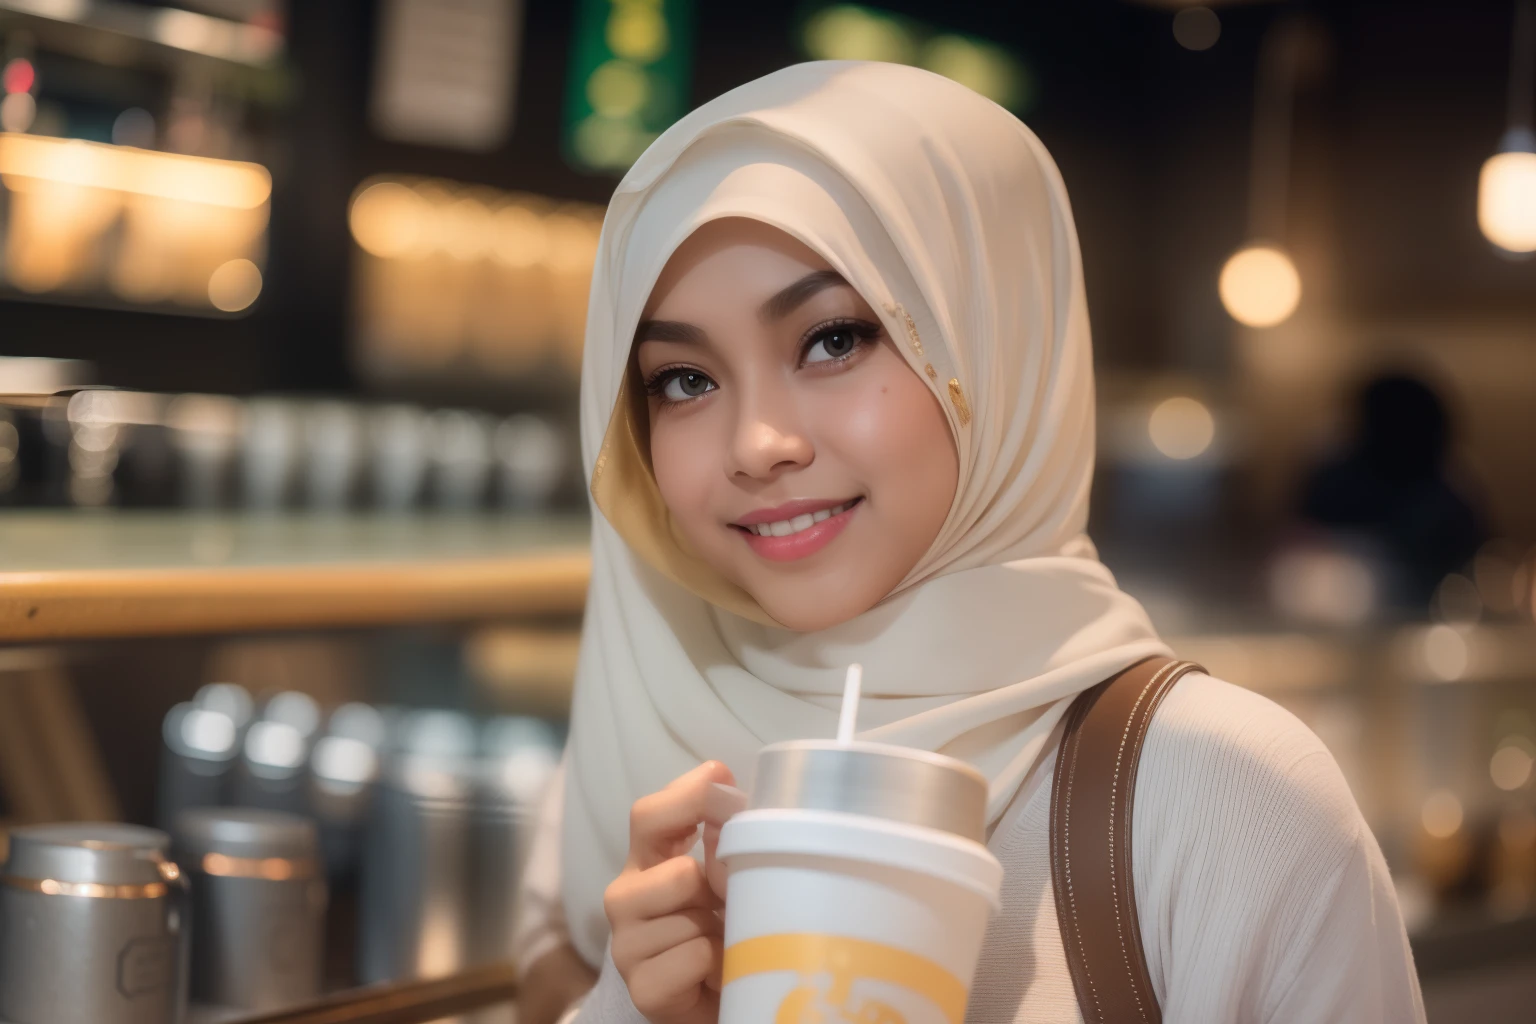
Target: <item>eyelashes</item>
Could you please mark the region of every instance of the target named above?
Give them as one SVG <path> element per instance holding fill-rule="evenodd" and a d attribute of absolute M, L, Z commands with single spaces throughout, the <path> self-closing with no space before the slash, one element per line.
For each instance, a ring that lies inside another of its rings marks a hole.
<path fill-rule="evenodd" d="M 816 367 L 830 369 L 848 362 L 881 337 L 883 329 L 879 323 L 855 317 L 839 317 L 817 323 L 804 333 L 798 346 L 797 369 Z M 659 399 L 662 405 L 682 405 L 701 397 L 719 387 L 712 377 L 696 366 L 684 363 L 673 363 L 657 368 L 643 379 L 642 385 L 649 398 Z M 852 336 L 852 343 L 846 351 L 833 353 L 833 343 L 839 334 Z M 821 358 L 811 358 L 816 349 L 824 350 Z M 701 387 L 696 393 L 689 393 L 689 387 Z M 679 387 L 673 388 L 674 382 L 680 382 Z M 684 381 L 689 382 L 687 387 L 680 385 Z"/>
<path fill-rule="evenodd" d="M 879 338 L 882 329 L 879 324 L 857 318 L 843 317 L 823 322 L 811 328 L 802 338 L 801 346 L 800 365 L 835 363 L 845 362 L 856 354 L 860 348 Z M 852 334 L 853 344 L 847 352 L 834 355 L 827 343 L 841 333 Z M 828 356 L 823 359 L 812 359 L 808 358 L 817 347 L 822 347 Z"/>
<path fill-rule="evenodd" d="M 678 364 L 680 365 L 665 366 L 657 369 L 643 381 L 643 386 L 647 394 L 651 397 L 662 397 L 669 383 L 676 378 L 688 375 L 694 375 L 708 379 L 706 375 L 694 367 Z"/>

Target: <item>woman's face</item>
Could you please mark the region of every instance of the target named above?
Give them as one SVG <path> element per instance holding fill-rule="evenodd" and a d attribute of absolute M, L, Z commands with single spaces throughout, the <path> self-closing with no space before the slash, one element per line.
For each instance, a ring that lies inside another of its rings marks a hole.
<path fill-rule="evenodd" d="M 688 542 L 716 570 L 749 593 L 770 616 L 791 629 L 813 632 L 849 620 L 879 603 L 923 556 L 941 528 L 956 490 L 959 458 L 938 400 L 906 363 L 867 302 L 818 255 L 783 232 L 754 221 L 733 218 L 711 222 L 692 235 L 673 255 L 652 292 L 636 335 L 636 359 L 648 396 L 652 463 L 660 493 Z"/>

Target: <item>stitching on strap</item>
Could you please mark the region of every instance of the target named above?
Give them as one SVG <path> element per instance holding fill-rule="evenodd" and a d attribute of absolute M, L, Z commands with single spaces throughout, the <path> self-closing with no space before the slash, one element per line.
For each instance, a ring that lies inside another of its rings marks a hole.
<path fill-rule="evenodd" d="M 1158 670 L 1138 694 L 1120 741 L 1111 783 L 1109 813 L 1109 841 L 1111 873 L 1111 901 L 1115 911 L 1117 933 L 1120 941 L 1123 965 L 1132 983 L 1131 989 L 1136 1002 L 1139 1015 L 1144 1022 L 1148 1019 L 1136 982 L 1136 976 L 1127 944 L 1125 922 L 1121 913 L 1121 884 L 1117 869 L 1119 861 L 1114 854 L 1117 830 L 1117 797 L 1125 750 L 1133 729 L 1137 726 L 1137 717 L 1148 694 L 1157 688 L 1165 676 L 1178 666 L 1178 662 L 1170 662 Z"/>
<path fill-rule="evenodd" d="M 1071 936 L 1069 940 L 1079 954 L 1074 959 L 1081 967 L 1093 1003 L 1096 1020 L 1103 1021 L 1103 1015 L 1096 989 L 1085 955 L 1079 919 L 1076 910 L 1075 895 L 1072 883 L 1070 847 L 1071 841 L 1071 801 L 1081 730 L 1073 728 L 1069 749 L 1062 753 L 1068 757 L 1063 808 L 1062 843 L 1063 874 L 1067 892 Z M 1076 721 L 1068 724 L 1079 725 L 1086 717 L 1086 708 L 1083 713 L 1076 716 Z M 1053 858 L 1056 852 L 1053 848 Z"/>

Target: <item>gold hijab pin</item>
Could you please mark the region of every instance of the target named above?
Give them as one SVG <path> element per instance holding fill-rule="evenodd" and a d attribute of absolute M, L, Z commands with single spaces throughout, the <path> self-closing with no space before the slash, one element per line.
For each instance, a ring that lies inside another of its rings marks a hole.
<path fill-rule="evenodd" d="M 924 371 L 931 381 L 938 383 L 939 376 L 932 363 L 927 361 L 925 352 L 914 320 L 901 304 L 893 303 L 886 306 L 887 311 L 892 317 L 900 319 L 904 324 L 910 345 L 918 358 L 924 361 Z M 958 378 L 951 378 L 948 384 L 948 393 L 961 426 L 967 426 L 971 420 L 972 413 Z"/>

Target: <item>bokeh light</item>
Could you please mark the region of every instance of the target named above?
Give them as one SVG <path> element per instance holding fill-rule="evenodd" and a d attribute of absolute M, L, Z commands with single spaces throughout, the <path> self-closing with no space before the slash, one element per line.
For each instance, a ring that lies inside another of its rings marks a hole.
<path fill-rule="evenodd" d="M 1270 569 L 1268 584 L 1271 601 L 1277 609 L 1289 618 L 1332 626 L 1357 625 L 1370 617 L 1377 604 L 1378 586 L 1372 571 L 1363 561 L 1345 552 L 1318 548 L 1299 547 L 1285 552 L 1276 558 Z"/>
<path fill-rule="evenodd" d="M 544 219 L 532 209 L 516 203 L 505 206 L 494 215 L 492 256 L 509 268 L 524 269 L 535 266 L 547 258 L 549 247 L 549 234 Z"/>
<path fill-rule="evenodd" d="M 1006 108 L 1015 109 L 1023 105 L 1027 98 L 1027 84 L 1022 65 L 1003 49 L 991 44 L 951 34 L 935 36 L 923 49 L 921 66 L 966 86 Z"/>
<path fill-rule="evenodd" d="M 35 70 L 31 62 L 23 58 L 15 58 L 8 62 L 0 76 L 0 86 L 6 94 L 30 92 L 35 84 L 36 78 Z"/>
<path fill-rule="evenodd" d="M 271 194 L 271 174 L 259 164 L 138 150 L 80 140 L 33 137 L 0 139 L 0 172 L 9 188 L 27 187 L 24 179 L 107 190 L 234 209 L 253 209 L 265 206 Z"/>
<path fill-rule="evenodd" d="M 806 24 L 804 38 L 807 51 L 815 58 L 827 60 L 867 60 L 897 63 L 912 63 L 915 56 L 916 43 L 912 33 L 898 20 L 877 11 L 851 4 L 841 4 L 826 8 L 812 16 Z"/>
<path fill-rule="evenodd" d="M 1214 46 L 1219 39 L 1221 31 L 1221 24 L 1218 15 L 1208 7 L 1196 6 L 1184 9 L 1178 12 L 1173 19 L 1173 35 L 1180 46 L 1193 51 L 1204 51 Z"/>
<path fill-rule="evenodd" d="M 1429 628 L 1423 635 L 1421 653 L 1425 665 L 1440 681 L 1451 682 L 1461 679 L 1469 668 L 1470 656 L 1467 641 L 1462 632 L 1449 625 L 1439 624 Z"/>
<path fill-rule="evenodd" d="M 399 182 L 385 181 L 366 186 L 354 199 L 350 210 L 349 221 L 353 238 L 366 253 L 383 258 L 400 257 L 415 248 L 428 233 L 427 221 L 431 214 L 429 206 L 414 190 Z"/>
<path fill-rule="evenodd" d="M 1209 449 L 1215 434 L 1215 422 L 1209 408 L 1193 398 L 1178 396 L 1164 400 L 1156 406 L 1149 417 L 1148 428 L 1150 439 L 1159 452 L 1171 459 L 1184 460 L 1195 458 Z"/>
<path fill-rule="evenodd" d="M 616 4 L 606 23 L 605 38 L 609 49 L 620 57 L 641 63 L 650 63 L 665 53 L 669 42 L 666 22 L 658 5 L 631 2 Z"/>
<path fill-rule="evenodd" d="M 0 101 L 0 132 L 25 132 L 37 118 L 37 101 L 32 98 L 31 92 L 13 92 Z"/>
<path fill-rule="evenodd" d="M 654 134 L 646 132 L 631 118 L 609 118 L 595 113 L 580 121 L 573 134 L 572 144 L 581 160 L 589 166 L 617 169 L 627 167 L 639 156 L 654 138 Z"/>
<path fill-rule="evenodd" d="M 587 97 L 594 111 L 605 117 L 618 118 L 630 117 L 641 109 L 649 97 L 649 83 L 644 70 L 626 60 L 610 60 L 599 66 L 588 79 L 586 89 Z"/>
<path fill-rule="evenodd" d="M 125 110 L 114 120 L 112 131 L 113 144 L 147 149 L 154 145 L 156 133 L 156 121 L 149 112 L 141 108 L 133 107 Z"/>
<path fill-rule="evenodd" d="M 1490 760 L 1489 771 L 1491 780 L 1497 788 L 1509 792 L 1523 788 L 1531 779 L 1536 762 L 1530 743 L 1520 738 L 1509 738 L 1495 750 Z"/>
<path fill-rule="evenodd" d="M 37 107 L 35 99 L 28 92 L 14 92 L 6 95 L 0 101 L 0 129 L 6 132 L 21 133 L 26 132 L 32 125 L 36 117 Z"/>
<path fill-rule="evenodd" d="M 244 743 L 245 756 L 259 774 L 268 774 L 273 770 L 284 772 L 296 769 L 303 763 L 305 756 L 305 746 L 303 734 L 291 725 L 282 722 L 258 721 L 249 728 Z"/>
<path fill-rule="evenodd" d="M 1219 280 L 1219 293 L 1224 306 L 1233 318 L 1250 327 L 1270 327 L 1285 321 L 1296 309 L 1302 293 L 1300 277 L 1290 257 L 1277 247 L 1260 244 L 1244 248 L 1230 257 L 1222 269 Z"/>
<path fill-rule="evenodd" d="M 1440 839 L 1450 838 L 1458 832 L 1462 826 L 1464 815 L 1462 803 L 1452 791 L 1441 788 L 1433 791 L 1427 795 L 1421 807 L 1421 822 L 1424 829 L 1430 836 Z"/>
<path fill-rule="evenodd" d="M 438 247 L 454 258 L 467 261 L 481 258 L 488 254 L 493 244 L 491 212 L 487 204 L 474 196 L 466 196 L 440 204 L 435 221 Z"/>
<path fill-rule="evenodd" d="M 1478 224 L 1483 234 L 1491 243 L 1509 252 L 1522 254 L 1536 252 L 1536 152 L 1526 150 L 1509 150 L 1490 157 L 1483 165 L 1479 179 L 1478 202 Z"/>
<path fill-rule="evenodd" d="M 208 291 L 209 301 L 218 309 L 225 312 L 239 312 L 251 306 L 260 294 L 262 283 L 262 276 L 258 267 L 250 260 L 241 258 L 225 262 L 214 271 L 209 280 Z"/>

